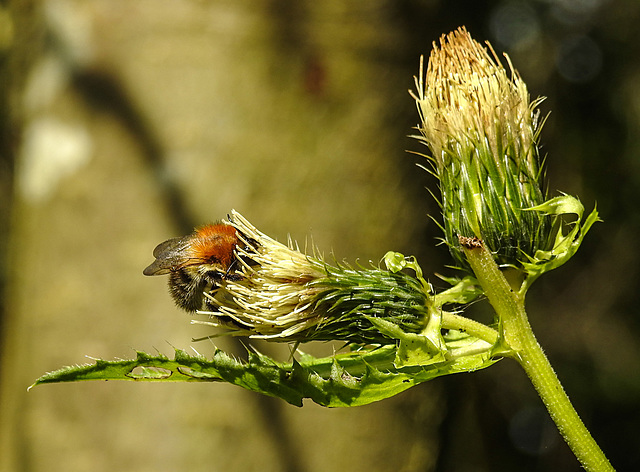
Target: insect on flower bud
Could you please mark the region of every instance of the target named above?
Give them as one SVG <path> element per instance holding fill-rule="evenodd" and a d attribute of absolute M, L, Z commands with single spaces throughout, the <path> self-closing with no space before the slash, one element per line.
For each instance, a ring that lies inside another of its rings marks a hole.
<path fill-rule="evenodd" d="M 191 235 L 166 241 L 153 250 L 156 261 L 144 270 L 145 275 L 169 275 L 170 291 L 178 306 L 199 316 L 195 323 L 221 328 L 221 334 L 246 336 L 284 342 L 320 340 L 339 340 L 364 344 L 386 344 L 395 342 L 377 329 L 371 318 L 381 318 L 407 332 L 421 332 L 428 321 L 427 293 L 419 280 L 406 274 L 376 268 L 356 270 L 342 265 L 330 266 L 319 258 L 306 255 L 291 243 L 286 246 L 261 233 L 237 212 L 232 211 L 228 221 L 198 228 Z"/>
<path fill-rule="evenodd" d="M 445 238 L 454 256 L 462 266 L 466 266 L 464 255 L 460 252 L 458 236 L 481 238 L 500 263 L 517 267 L 540 249 L 549 249 L 550 218 L 539 211 L 526 211 L 546 201 L 541 187 L 542 175 L 539 162 L 538 139 L 542 123 L 536 108 L 542 99 L 530 101 L 526 85 L 512 67 L 509 58 L 505 56 L 511 70 L 509 75 L 493 51 L 489 51 L 473 40 L 465 28 L 461 28 L 440 38 L 440 47 L 434 43 L 425 77 L 421 65 L 420 76 L 416 80 L 417 91 L 414 95 L 421 118 L 420 138 L 431 150 L 429 158 L 440 185 Z"/>

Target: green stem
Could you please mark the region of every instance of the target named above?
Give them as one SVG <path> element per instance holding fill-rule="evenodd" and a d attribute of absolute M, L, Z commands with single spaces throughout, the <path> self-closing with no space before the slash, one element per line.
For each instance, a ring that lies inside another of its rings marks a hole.
<path fill-rule="evenodd" d="M 498 339 L 498 335 L 497 331 L 490 327 L 471 319 L 462 316 L 447 312 L 442 312 L 442 323 L 441 327 L 445 329 L 453 329 L 465 332 L 492 345 L 496 343 Z"/>
<path fill-rule="evenodd" d="M 519 293 L 511 287 L 482 242 L 474 238 L 461 238 L 460 242 L 467 259 L 486 295 L 502 323 L 502 332 L 504 340 L 510 349 L 510 356 L 517 360 L 526 372 L 557 426 L 559 431 L 585 470 L 597 472 L 614 470 L 610 463 L 589 432 L 573 407 L 557 376 L 536 339 L 527 317 L 524 304 L 524 294 Z"/>

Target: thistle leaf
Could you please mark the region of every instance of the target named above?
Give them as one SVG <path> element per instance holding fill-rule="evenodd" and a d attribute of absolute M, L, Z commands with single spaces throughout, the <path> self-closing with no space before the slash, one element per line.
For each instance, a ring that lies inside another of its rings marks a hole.
<path fill-rule="evenodd" d="M 472 371 L 490 366 L 498 360 L 491 358 L 488 351 L 451 360 L 441 360 L 428 365 L 397 369 L 393 364 L 397 356 L 397 348 L 392 345 L 367 350 L 345 353 L 323 358 L 302 354 L 291 362 L 281 363 L 259 353 L 251 353 L 246 361 L 233 358 L 221 350 L 217 350 L 211 360 L 176 349 L 173 360 L 161 354 L 153 355 L 138 351 L 135 359 L 107 361 L 98 359 L 92 364 L 66 367 L 39 377 L 30 388 L 40 384 L 92 380 L 120 380 L 158 382 L 227 382 L 252 391 L 283 399 L 292 405 L 301 406 L 305 397 L 326 407 L 345 407 L 363 405 L 391 397 L 413 386 L 436 377 L 453 373 Z"/>

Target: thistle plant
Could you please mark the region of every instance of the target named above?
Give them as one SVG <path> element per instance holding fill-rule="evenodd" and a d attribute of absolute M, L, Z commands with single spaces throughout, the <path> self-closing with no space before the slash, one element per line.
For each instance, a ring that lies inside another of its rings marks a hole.
<path fill-rule="evenodd" d="M 587 471 L 613 470 L 574 409 L 534 335 L 525 310 L 526 291 L 539 276 L 567 262 L 575 254 L 589 229 L 599 219 L 595 209 L 586 217 L 579 199 L 564 194 L 548 199 L 538 145 L 543 120 L 538 109 L 542 99 L 531 100 L 526 86 L 505 54 L 506 69 L 494 51 L 475 42 L 463 27 L 434 43 L 425 75 L 422 60 L 413 95 L 421 118 L 419 140 L 427 145 L 429 169 L 439 180 L 439 192 L 435 192 L 442 211 L 441 229 L 456 263 L 467 275 L 444 279 L 451 287 L 438 291 L 428 282 L 415 258 L 390 251 L 377 263 L 365 267 L 325 261 L 317 249 L 306 255 L 292 241 L 283 245 L 261 232 L 234 210 L 225 221 L 197 231 L 191 236 L 169 240 L 154 250 L 155 262 L 144 271 L 146 275 L 169 274 L 171 292 L 180 306 L 195 314 L 193 322 L 211 327 L 210 339 L 224 335 L 291 343 L 296 347 L 292 360 L 283 363 L 250 349 L 247 360 L 238 360 L 217 349 L 211 359 L 177 350 L 174 359 L 139 352 L 135 360 L 99 361 L 91 365 L 67 367 L 45 375 L 33 384 L 98 379 L 165 381 L 224 381 L 301 406 L 305 397 L 327 407 L 362 405 L 387 398 L 434 377 L 486 368 L 503 358 L 511 358 L 522 366 L 569 446 Z M 312 340 L 342 340 L 346 349 L 320 359 L 303 353 L 299 346 Z M 487 326 L 463 315 L 469 303 L 484 297 L 496 311 L 493 322 Z"/>

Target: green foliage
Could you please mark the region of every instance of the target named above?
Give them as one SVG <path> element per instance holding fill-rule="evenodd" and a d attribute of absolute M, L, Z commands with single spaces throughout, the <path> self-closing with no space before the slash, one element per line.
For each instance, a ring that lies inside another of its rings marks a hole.
<path fill-rule="evenodd" d="M 528 209 L 529 211 L 544 214 L 554 218 L 553 233 L 552 231 L 553 243 L 551 250 L 538 250 L 533 257 L 529 257 L 529 262 L 523 263 L 524 270 L 528 273 L 523 287 L 523 291 L 527 289 L 539 276 L 564 264 L 576 253 L 587 233 L 593 224 L 599 221 L 598 213 L 595 207 L 582 224 L 584 207 L 578 198 L 567 195 L 563 195 L 547 201 L 543 204 Z M 576 215 L 576 220 L 571 223 L 571 228 L 566 235 L 564 234 L 565 226 L 561 218 L 564 215 Z"/>
<path fill-rule="evenodd" d="M 280 398 L 293 405 L 302 406 L 305 397 L 326 407 L 345 407 L 363 405 L 393 396 L 413 386 L 442 375 L 472 371 L 490 366 L 496 361 L 486 352 L 461 359 L 441 360 L 425 365 L 396 368 L 394 364 L 398 349 L 394 346 L 382 346 L 374 349 L 344 353 L 325 358 L 318 358 L 302 353 L 296 361 L 282 363 L 256 352 L 249 353 L 247 361 L 236 359 L 217 349 L 211 360 L 176 349 L 174 360 L 160 354 L 154 355 L 138 352 L 136 359 L 111 361 L 99 360 L 89 365 L 66 367 L 40 377 L 32 386 L 49 383 L 70 382 L 86 380 L 121 380 L 155 382 L 227 382 L 249 390 Z"/>

